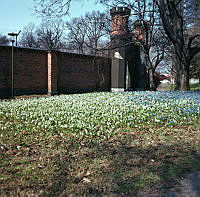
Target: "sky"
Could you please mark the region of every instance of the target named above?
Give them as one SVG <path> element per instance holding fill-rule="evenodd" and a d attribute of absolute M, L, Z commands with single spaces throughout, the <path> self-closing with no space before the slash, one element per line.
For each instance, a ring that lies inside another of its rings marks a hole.
<path fill-rule="evenodd" d="M 30 23 L 39 24 L 41 21 L 41 19 L 37 17 L 34 13 L 33 8 L 33 0 L 0 0 L 0 34 L 7 35 L 7 33 L 11 32 L 15 32 L 16 33 L 24 29 L 22 28 Z M 103 11 L 104 7 L 100 5 L 95 4 L 95 0 L 88 0 L 86 1 L 81 2 L 83 3 L 78 2 L 74 2 L 71 7 L 70 10 L 70 16 L 66 16 L 66 19 L 69 19 L 73 17 L 77 17 L 85 14 L 86 12 L 90 12 L 94 10 L 98 10 Z"/>

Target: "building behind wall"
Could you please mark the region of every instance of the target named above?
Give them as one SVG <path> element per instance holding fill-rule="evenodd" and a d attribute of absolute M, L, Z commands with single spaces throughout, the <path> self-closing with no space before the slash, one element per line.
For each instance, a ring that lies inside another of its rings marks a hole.
<path fill-rule="evenodd" d="M 110 12 L 112 19 L 111 44 L 112 42 L 112 52 L 111 83 L 111 87 L 113 91 L 118 90 L 147 90 L 147 75 L 146 71 L 145 58 L 141 46 L 134 40 L 134 36 L 133 32 L 130 32 L 128 28 L 128 21 L 131 11 L 128 7 L 113 7 Z"/>

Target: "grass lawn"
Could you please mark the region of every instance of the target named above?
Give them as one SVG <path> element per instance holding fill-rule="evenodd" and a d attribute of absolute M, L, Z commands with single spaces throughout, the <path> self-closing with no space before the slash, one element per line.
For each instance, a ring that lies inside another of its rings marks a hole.
<path fill-rule="evenodd" d="M 195 84 L 190 84 L 191 91 L 192 90 L 200 90 L 200 83 L 193 83 Z"/>
<path fill-rule="evenodd" d="M 190 90 L 193 91 L 200 91 L 200 83 L 190 83 Z M 174 90 L 175 86 L 174 84 L 169 84 L 168 87 L 165 88 L 168 90 Z"/>
<path fill-rule="evenodd" d="M 186 174 L 200 169 L 200 92 L 172 92 L 167 92 L 97 93 L 82 94 L 26 99 L 19 99 L 7 101 L 0 101 L 0 196 L 97 196 L 113 194 L 134 196 L 139 190 L 152 192 L 176 184 L 176 178 Z"/>

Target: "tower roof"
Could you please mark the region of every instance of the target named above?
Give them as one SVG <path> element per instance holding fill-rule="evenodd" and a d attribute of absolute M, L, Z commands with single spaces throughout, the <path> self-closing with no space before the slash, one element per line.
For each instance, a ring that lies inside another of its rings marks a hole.
<path fill-rule="evenodd" d="M 127 7 L 112 7 L 114 8 L 110 9 L 110 12 L 111 16 L 118 15 L 130 15 L 131 11 L 131 9 Z"/>

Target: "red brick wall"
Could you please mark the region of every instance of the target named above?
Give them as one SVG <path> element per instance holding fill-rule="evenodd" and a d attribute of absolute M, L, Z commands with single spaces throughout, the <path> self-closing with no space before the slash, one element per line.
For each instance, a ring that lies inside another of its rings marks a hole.
<path fill-rule="evenodd" d="M 19 48 L 14 48 L 14 95 L 31 94 L 46 94 L 47 92 L 47 51 L 29 49 Z M 0 46 L 0 98 L 9 97 L 11 93 L 12 82 L 11 81 L 11 66 L 12 68 L 11 60 L 12 48 L 10 47 Z"/>
<path fill-rule="evenodd" d="M 110 59 L 106 58 L 74 54 L 57 52 L 55 51 L 50 52 L 43 50 L 39 50 L 20 48 L 14 48 L 14 95 L 35 94 L 48 94 L 79 92 L 100 91 L 109 91 L 111 83 L 110 81 L 111 69 L 111 63 Z M 12 48 L 9 46 L 0 46 L 0 98 L 5 98 L 11 96 L 11 89 L 12 85 L 11 78 L 11 58 Z"/>
<path fill-rule="evenodd" d="M 16 93 L 21 91 L 33 93 L 47 93 L 47 88 L 48 84 L 47 77 L 47 53 L 46 51 L 25 49 L 18 48 L 15 53 L 16 54 L 15 59 L 16 59 L 15 64 L 14 80 L 15 84 Z"/>
<path fill-rule="evenodd" d="M 4 98 L 8 97 L 9 93 L 11 94 L 11 89 L 8 88 L 11 86 L 11 74 L 10 76 L 11 70 L 11 48 L 7 47 L 0 47 L 0 98 Z"/>

